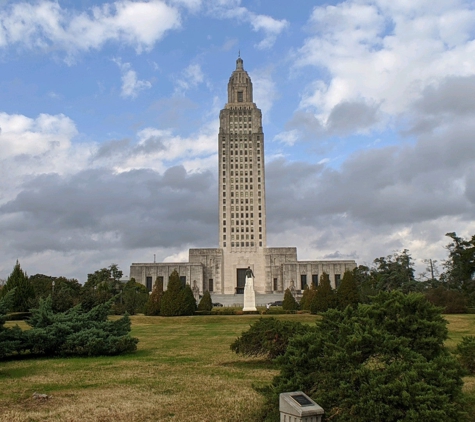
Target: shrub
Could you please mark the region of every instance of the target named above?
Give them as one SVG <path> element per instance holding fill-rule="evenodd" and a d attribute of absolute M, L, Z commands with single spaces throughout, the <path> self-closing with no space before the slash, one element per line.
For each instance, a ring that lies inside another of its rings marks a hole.
<path fill-rule="evenodd" d="M 459 361 L 464 368 L 471 374 L 475 374 L 475 336 L 465 336 L 462 338 L 462 342 L 457 345 L 456 352 Z"/>
<path fill-rule="evenodd" d="M 201 311 L 210 311 L 214 308 L 213 307 L 212 301 L 209 291 L 205 291 L 202 297 L 198 306 L 198 310 Z"/>
<path fill-rule="evenodd" d="M 353 272 L 349 271 L 345 271 L 341 284 L 337 291 L 337 300 L 339 309 L 344 309 L 348 306 L 355 306 L 359 303 L 359 298 L 358 287 L 355 280 Z"/>
<path fill-rule="evenodd" d="M 313 314 L 315 314 L 318 312 L 324 312 L 336 306 L 335 294 L 330 284 L 329 274 L 323 273 L 320 278 L 320 282 L 317 288 L 314 296 L 312 301 L 310 305 L 310 309 Z"/>
<path fill-rule="evenodd" d="M 428 290 L 426 294 L 427 299 L 433 304 L 442 308 L 444 313 L 449 314 L 467 313 L 467 298 L 460 292 L 452 290 L 449 290 L 443 286 L 436 287 L 438 288 Z"/>
<path fill-rule="evenodd" d="M 157 277 L 154 287 L 144 308 L 145 315 L 151 316 L 155 316 L 160 315 L 160 311 L 161 301 L 163 294 L 163 282 Z"/>
<path fill-rule="evenodd" d="M 52 308 L 52 300 L 50 296 L 45 300 L 41 299 L 39 308 L 32 310 L 32 316 L 27 322 L 32 328 L 24 332 L 25 336 L 25 347 L 35 354 L 50 356 L 82 356 L 115 355 L 136 350 L 137 339 L 130 336 L 130 320 L 127 314 L 121 319 L 113 321 L 108 321 L 108 315 L 114 298 L 103 304 L 98 305 L 87 312 L 83 311 L 80 305 L 61 313 L 53 313 Z"/>
<path fill-rule="evenodd" d="M 170 276 L 167 289 L 164 293 L 161 300 L 160 311 L 160 316 L 174 316 L 193 315 L 196 309 L 196 302 L 192 291 L 189 285 L 182 286 L 178 272 L 175 269 Z"/>
<path fill-rule="evenodd" d="M 300 301 L 300 307 L 303 311 L 304 310 L 310 311 L 311 307 L 311 304 L 315 296 L 316 290 L 315 286 L 312 284 L 311 288 L 308 286 L 305 287 L 302 297 Z"/>
<path fill-rule="evenodd" d="M 444 414 L 444 421 L 458 422 L 464 420 L 464 407 L 462 371 L 458 363 L 443 346 L 447 335 L 446 322 L 436 307 L 431 304 L 420 294 L 405 295 L 396 291 L 389 293 L 380 293 L 371 304 L 348 307 L 344 310 L 332 309 L 324 313 L 316 329 L 305 334 L 291 338 L 285 354 L 277 360 L 281 367 L 281 372 L 269 390 L 270 404 L 277 409 L 278 393 L 286 391 L 304 391 L 325 409 L 325 417 L 335 422 L 363 421 L 439 421 Z"/>
<path fill-rule="evenodd" d="M 15 290 L 10 290 L 4 297 L 0 299 L 0 359 L 23 350 L 24 338 L 22 330 L 17 326 L 10 328 L 5 328 L 4 324 L 6 320 L 6 312 L 10 309 L 15 298 Z"/>
<path fill-rule="evenodd" d="M 282 321 L 272 318 L 260 318 L 258 321 L 251 325 L 249 330 L 241 334 L 230 346 L 231 350 L 238 354 L 246 356 L 262 356 L 267 359 L 271 360 L 285 353 L 290 339 L 297 334 L 302 334 L 310 331 L 310 327 L 297 322 L 286 321 Z"/>
<path fill-rule="evenodd" d="M 293 311 L 298 309 L 299 305 L 298 304 L 291 292 L 290 289 L 286 289 L 284 295 L 284 299 L 282 304 L 282 308 L 285 310 Z"/>

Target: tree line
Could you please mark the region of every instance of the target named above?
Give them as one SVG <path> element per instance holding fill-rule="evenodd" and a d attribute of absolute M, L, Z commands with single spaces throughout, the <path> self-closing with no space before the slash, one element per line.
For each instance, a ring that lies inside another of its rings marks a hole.
<path fill-rule="evenodd" d="M 283 304 L 283 308 L 287 310 L 303 309 L 314 313 L 323 312 L 333 308 L 344 309 L 349 305 L 353 305 L 357 303 L 369 303 L 371 297 L 376 295 L 380 292 L 399 291 L 406 293 L 423 293 L 431 303 L 442 308 L 445 313 L 464 313 L 475 308 L 475 235 L 468 239 L 461 238 L 454 233 L 446 234 L 451 240 L 447 247 L 448 257 L 442 264 L 442 271 L 440 271 L 436 261 L 429 259 L 424 261 L 427 265 L 426 270 L 416 278 L 414 263 L 408 249 L 383 257 L 376 258 L 371 267 L 360 265 L 353 270 L 345 272 L 340 285 L 335 290 L 331 287 L 329 275 L 325 273 L 321 274 L 318 285 L 307 286 L 298 305 L 289 289 L 285 292 Z"/>

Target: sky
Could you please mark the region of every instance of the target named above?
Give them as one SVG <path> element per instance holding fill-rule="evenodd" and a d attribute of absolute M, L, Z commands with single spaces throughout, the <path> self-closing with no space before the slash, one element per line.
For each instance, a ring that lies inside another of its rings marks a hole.
<path fill-rule="evenodd" d="M 227 84 L 239 52 L 253 83 L 255 104 L 262 110 L 265 141 L 268 246 L 297 246 L 299 260 L 351 259 L 368 266 L 376 258 L 407 249 L 421 272 L 424 258 L 442 262 L 447 256 L 448 231 L 467 238 L 475 233 L 475 0 L 354 0 L 325 2 L 305 0 L 127 0 L 109 1 L 87 0 L 0 1 L 0 278 L 9 277 L 17 258 L 26 273 L 73 277 L 84 283 L 88 274 L 116 262 L 127 276 L 131 262 L 187 261 L 189 247 L 218 247 L 217 145 L 218 117 L 227 100 Z"/>

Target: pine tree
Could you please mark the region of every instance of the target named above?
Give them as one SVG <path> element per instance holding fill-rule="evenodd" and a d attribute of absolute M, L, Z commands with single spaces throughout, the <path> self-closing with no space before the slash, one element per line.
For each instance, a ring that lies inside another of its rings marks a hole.
<path fill-rule="evenodd" d="M 332 288 L 331 288 L 329 276 L 327 273 L 323 273 L 320 278 L 319 285 L 316 290 L 315 295 L 311 303 L 310 309 L 312 313 L 323 312 L 335 307 L 335 294 Z"/>
<path fill-rule="evenodd" d="M 284 294 L 284 298 L 282 306 L 284 310 L 293 311 L 298 309 L 298 304 L 291 292 L 290 289 L 286 289 Z"/>
<path fill-rule="evenodd" d="M 348 306 L 355 306 L 358 304 L 359 300 L 358 288 L 352 271 L 345 271 L 341 284 L 337 291 L 337 297 L 338 305 L 339 309 L 344 309 Z"/>
<path fill-rule="evenodd" d="M 182 286 L 178 272 L 174 270 L 169 278 L 167 289 L 164 293 L 161 301 L 160 314 L 162 316 L 171 316 L 192 315 L 196 309 L 196 302 L 194 298 L 193 293 L 189 285 Z"/>
<path fill-rule="evenodd" d="M 4 295 L 0 300 L 0 359 L 22 350 L 24 342 L 24 336 L 22 330 L 17 326 L 5 329 L 4 324 L 6 320 L 6 314 L 11 307 L 14 299 L 15 290 L 11 290 Z"/>
<path fill-rule="evenodd" d="M 160 315 L 160 311 L 161 301 L 163 294 L 163 280 L 157 277 L 154 287 L 145 306 L 144 311 L 145 315 L 151 316 L 155 316 Z"/>
<path fill-rule="evenodd" d="M 180 292 L 179 299 L 180 306 L 178 315 L 182 316 L 189 315 L 193 315 L 197 309 L 196 300 L 190 285 L 187 284 Z"/>
<path fill-rule="evenodd" d="M 198 310 L 201 311 L 211 311 L 213 307 L 212 301 L 211 298 L 209 291 L 205 291 L 202 297 L 198 306 Z"/>
<path fill-rule="evenodd" d="M 34 300 L 35 296 L 34 290 L 30 282 L 26 273 L 21 268 L 20 264 L 17 260 L 12 272 L 8 278 L 6 283 L 2 290 L 2 297 L 8 292 L 15 289 L 15 291 L 10 310 L 14 312 L 25 312 L 29 310 Z"/>
<path fill-rule="evenodd" d="M 300 301 L 300 308 L 303 310 L 310 310 L 311 308 L 311 304 L 315 296 L 316 292 L 316 288 L 317 287 L 312 284 L 310 288 L 307 285 L 305 288 L 302 297 Z"/>

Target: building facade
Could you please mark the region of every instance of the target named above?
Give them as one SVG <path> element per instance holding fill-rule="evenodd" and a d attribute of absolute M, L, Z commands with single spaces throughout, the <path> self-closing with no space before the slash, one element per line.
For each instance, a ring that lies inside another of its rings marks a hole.
<path fill-rule="evenodd" d="M 283 293 L 287 287 L 298 292 L 312 283 L 317 284 L 320 276 L 323 272 L 329 274 L 332 285 L 335 289 L 346 270 L 351 270 L 357 266 L 354 260 L 298 261 L 296 247 L 267 247 L 266 238 L 265 166 L 264 155 L 264 135 L 262 125 L 262 114 L 253 101 L 253 88 L 251 80 L 243 65 L 243 60 L 239 57 L 228 84 L 228 101 L 220 113 L 220 125 L 218 137 L 219 169 L 219 247 L 207 249 L 190 249 L 188 263 L 132 263 L 129 276 L 151 289 L 157 277 L 161 278 L 166 289 L 169 275 L 176 269 L 185 283 L 198 287 L 201 293 L 207 290 L 213 294 L 238 295 L 243 293 L 245 282 L 245 271 L 249 265 L 255 274 L 254 288 L 257 294 Z"/>

